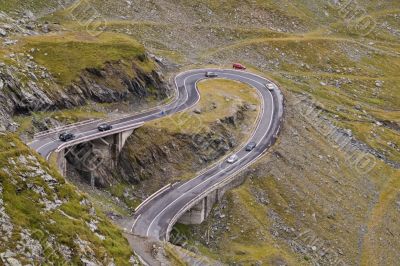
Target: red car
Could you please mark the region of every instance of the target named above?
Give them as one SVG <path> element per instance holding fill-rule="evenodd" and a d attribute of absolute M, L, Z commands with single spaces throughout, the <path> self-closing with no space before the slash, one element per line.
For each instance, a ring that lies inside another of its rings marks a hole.
<path fill-rule="evenodd" d="M 233 68 L 239 70 L 246 70 L 246 67 L 243 65 L 238 63 L 234 63 L 236 64 L 233 64 Z"/>

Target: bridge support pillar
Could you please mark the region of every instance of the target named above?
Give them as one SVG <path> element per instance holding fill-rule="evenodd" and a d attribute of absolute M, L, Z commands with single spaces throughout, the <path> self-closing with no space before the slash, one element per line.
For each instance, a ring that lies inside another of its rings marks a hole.
<path fill-rule="evenodd" d="M 117 165 L 118 157 L 124 146 L 127 140 L 134 130 L 130 130 L 96 139 L 73 146 L 56 153 L 55 154 L 57 158 L 57 164 L 61 174 L 65 176 L 67 173 L 67 162 L 73 167 L 94 187 L 95 181 L 98 182 L 97 177 L 104 175 L 104 169 L 114 169 Z"/>
<path fill-rule="evenodd" d="M 113 135 L 113 142 L 111 150 L 111 158 L 114 163 L 116 163 L 119 155 L 123 148 L 127 140 L 134 130 L 128 130 L 130 131 L 126 131 Z M 113 165 L 116 166 L 116 165 L 117 164 Z"/>
<path fill-rule="evenodd" d="M 187 224 L 187 225 L 192 224 L 200 224 L 207 218 L 210 213 L 212 209 L 214 204 L 218 202 L 219 198 L 218 197 L 219 191 L 215 190 L 208 195 L 204 198 L 200 200 L 197 204 L 184 214 L 182 215 L 178 221 L 178 223 Z"/>
<path fill-rule="evenodd" d="M 93 190 L 95 187 L 95 177 L 91 171 L 90 174 L 90 183 Z"/>
<path fill-rule="evenodd" d="M 190 225 L 191 224 L 201 224 L 206 218 L 205 213 L 207 200 L 204 198 L 182 216 L 179 218 L 178 223 Z"/>

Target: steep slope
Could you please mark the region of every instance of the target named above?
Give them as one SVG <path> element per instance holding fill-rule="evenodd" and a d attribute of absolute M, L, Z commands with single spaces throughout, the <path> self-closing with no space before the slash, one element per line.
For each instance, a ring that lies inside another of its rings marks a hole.
<path fill-rule="evenodd" d="M 289 149 L 279 145 L 277 156 L 282 163 L 273 168 L 277 173 L 267 174 L 275 157 L 266 156 L 252 174 L 246 174 L 259 181 L 254 184 L 249 183 L 228 195 L 225 218 L 220 218 L 218 213 L 199 233 L 196 228 L 189 230 L 188 237 L 193 243 L 202 242 L 198 247 L 201 252 L 226 262 L 273 264 L 281 261 L 303 263 L 324 263 L 342 260 L 348 264 L 395 265 L 398 227 L 392 223 L 385 229 L 387 223 L 399 217 L 397 209 L 399 165 L 399 112 L 398 97 L 399 37 L 398 33 L 399 1 L 357 1 L 349 8 L 320 1 L 293 1 L 289 3 L 272 1 L 206 2 L 150 2 L 140 6 L 132 4 L 131 9 L 138 12 L 121 11 L 116 4 L 114 11 L 102 13 L 107 21 L 107 30 L 134 35 L 155 53 L 170 61 L 185 65 L 194 63 L 224 65 L 239 61 L 276 80 L 283 86 L 287 97 L 299 95 L 312 98 L 307 105 L 312 106 L 305 116 L 290 118 L 282 137 Z M 256 205 L 262 191 L 275 195 L 266 208 Z M 292 195 L 292 191 L 312 195 L 314 199 L 306 202 L 308 213 L 298 204 L 311 196 Z M 241 228 L 227 232 L 218 225 L 222 221 L 231 225 L 242 224 Z M 356 161 L 361 158 L 367 158 L 366 172 L 358 173 Z M 326 138 L 331 125 L 343 133 L 330 136 L 340 142 Z M 373 28 L 362 28 L 361 19 L 371 16 Z M 217 241 L 205 241 L 213 228 L 216 236 L 224 235 Z M 296 110 L 297 100 L 287 101 L 288 108 Z M 263 15 L 259 18 L 250 10 L 260 10 Z M 296 175 L 306 177 L 297 182 L 292 181 Z M 311 133 L 315 124 L 324 126 Z M 100 12 L 103 8 L 95 0 L 94 4 Z M 260 239 L 256 248 L 252 243 L 254 238 Z M 285 251 L 280 253 L 273 248 L 277 245 Z M 271 250 L 268 256 L 262 257 L 264 250 Z M 257 227 L 257 237 L 249 234 Z M 331 193 L 338 189 L 340 197 Z M 323 254 L 331 250 L 330 258 Z M 339 197 L 340 205 L 333 204 Z M 272 25 L 266 18 L 273 18 Z M 367 165 L 371 159 L 373 167 Z M 326 157 L 327 165 L 322 164 Z M 307 146 L 302 139 L 307 139 Z"/>
<path fill-rule="evenodd" d="M 92 0 L 88 1 L 76 1 L 74 5 L 39 20 L 35 27 L 40 30 L 65 28 L 70 31 L 96 35 L 101 32 L 127 34 L 137 39 L 166 65 L 177 65 L 184 69 L 200 65 L 229 66 L 234 62 L 239 61 L 249 66 L 251 70 L 275 79 L 282 87 L 287 99 L 287 119 L 279 142 L 273 152 L 263 157 L 258 164 L 238 177 L 246 181 L 243 186 L 229 193 L 204 225 L 197 227 L 185 227 L 178 225 L 176 229 L 186 237 L 178 243 L 198 253 L 232 264 L 256 265 L 309 264 L 394 265 L 398 264 L 399 236 L 399 218 L 400 108 L 399 103 L 400 1 L 357 0 L 346 6 L 346 1 L 322 1 L 318 0 L 278 1 L 152 1 Z M 124 151 L 123 157 L 126 168 L 132 170 L 121 174 L 127 180 L 140 182 L 134 186 L 122 184 L 112 187 L 111 193 L 135 207 L 139 199 L 171 180 L 173 175 L 166 175 L 162 172 L 167 169 L 176 175 L 190 178 L 199 165 L 191 166 L 196 157 L 181 155 L 190 153 L 189 148 L 177 150 L 175 144 L 189 146 L 193 143 L 182 142 L 182 129 L 172 129 L 168 125 L 156 124 L 137 133 Z M 143 147 L 136 144 L 154 138 L 153 145 Z M 168 161 L 170 150 L 181 154 Z M 24 23 L 19 33 L 31 34 Z M 94 36 L 100 41 L 113 45 L 111 41 Z M 42 55 L 36 60 L 46 60 Z M 167 177 L 159 182 L 157 177 Z M 51 22 L 44 28 L 44 21 Z M 57 70 L 52 74 L 57 77 Z"/>
<path fill-rule="evenodd" d="M 310 264 L 328 265 L 333 264 L 354 265 L 395 265 L 398 239 L 387 232 L 373 230 L 376 239 L 380 239 L 379 250 L 375 241 L 372 249 L 364 250 L 365 245 L 371 247 L 368 237 L 370 223 L 383 226 L 395 235 L 399 227 L 385 222 L 379 223 L 376 219 L 392 219 L 398 215 L 399 210 L 395 199 L 388 200 L 387 185 L 398 179 L 399 171 L 378 161 L 371 169 L 364 169 L 358 163 L 359 158 L 370 158 L 351 144 L 351 137 L 328 128 L 327 120 L 319 118 L 313 113 L 309 113 L 308 104 L 300 107 L 297 99 L 289 98 L 287 104 L 286 122 L 279 141 L 270 154 L 237 177 L 246 180 L 242 186 L 228 193 L 224 200 L 216 206 L 208 221 L 202 225 L 186 228 L 178 225 L 176 232 L 183 234 L 176 243 L 182 245 L 182 239 L 187 242 L 187 248 L 231 264 L 287 265 Z M 363 262 L 362 258 L 376 258 L 374 264 Z M 370 215 L 376 213 L 375 208 L 379 208 L 380 212 L 373 219 Z M 379 207 L 385 204 L 386 211 Z M 384 215 L 387 210 L 392 216 Z M 395 197 L 398 193 L 391 191 Z"/>
<path fill-rule="evenodd" d="M 108 110 L 117 111 L 122 104 L 131 105 L 130 111 L 137 111 L 141 108 L 150 106 L 166 98 L 169 91 L 156 65 L 147 55 L 144 47 L 132 38 L 117 34 L 109 33 L 94 35 L 88 32 L 62 32 L 60 26 L 38 21 L 37 17 L 52 10 L 62 8 L 55 3 L 44 1 L 28 2 L 13 1 L 0 4 L 0 92 L 0 146 L 2 151 L 0 157 L 0 230 L 1 234 L 0 247 L 0 264 L 9 265 L 69 264 L 74 265 L 139 265 L 127 241 L 119 230 L 102 212 L 97 210 L 89 199 L 76 187 L 67 181 L 51 166 L 22 143 L 21 139 L 9 131 L 17 131 L 27 143 L 32 134 L 55 126 L 90 118 L 107 116 Z M 122 115 L 115 111 L 115 116 Z"/>
<path fill-rule="evenodd" d="M 118 159 L 118 167 L 112 170 L 105 163 L 93 172 L 98 187 L 106 188 L 109 193 L 119 199 L 111 198 L 115 205 L 126 208 L 121 213 L 121 208 L 113 208 L 113 206 L 106 206 L 106 211 L 118 215 L 128 213 L 142 201 L 159 189 L 167 184 L 186 180 L 223 157 L 243 143 L 248 137 L 255 124 L 259 112 L 259 100 L 258 95 L 253 89 L 246 85 L 238 82 L 215 79 L 210 81 L 199 82 L 201 98 L 198 104 L 191 110 L 185 113 L 180 113 L 149 123 L 138 129 L 129 137 Z M 89 191 L 90 195 L 98 198 L 97 194 Z"/>
<path fill-rule="evenodd" d="M 167 90 L 160 75 L 156 71 L 156 67 L 153 61 L 148 58 L 143 47 L 134 40 L 125 36 L 114 34 L 103 34 L 96 37 L 86 33 L 72 32 L 74 33 L 64 33 L 48 34 L 44 36 L 20 37 L 17 44 L 5 47 L 1 50 L 0 59 L 3 61 L 0 74 L 0 86 L 2 91 L 0 112 L 5 116 L 12 115 L 30 114 L 39 112 L 52 111 L 86 105 L 91 102 L 104 103 L 109 103 L 126 101 L 138 105 L 149 104 L 167 97 Z M 15 125 L 4 119 L 1 128 L 6 129 L 14 129 Z"/>
<path fill-rule="evenodd" d="M 0 216 L 1 226 L 0 257 L 3 263 L 10 265 L 54 263 L 81 264 L 92 263 L 99 265 L 128 265 L 135 260 L 128 244 L 118 229 L 108 221 L 106 217 L 96 211 L 84 195 L 79 193 L 76 188 L 59 175 L 57 171 L 36 154 L 31 151 L 14 135 L 2 135 L 0 137 L 0 144 L 2 151 L 0 155 Z"/>

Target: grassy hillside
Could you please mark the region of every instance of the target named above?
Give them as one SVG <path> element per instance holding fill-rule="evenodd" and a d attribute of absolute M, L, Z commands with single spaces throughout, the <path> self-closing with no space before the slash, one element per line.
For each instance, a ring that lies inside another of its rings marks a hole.
<path fill-rule="evenodd" d="M 47 66 L 60 83 L 72 81 L 81 69 L 92 65 L 99 66 L 108 58 L 115 59 L 140 55 L 144 48 L 124 35 L 132 36 L 153 53 L 164 58 L 167 66 L 178 66 L 183 69 L 207 65 L 230 67 L 232 62 L 243 62 L 250 70 L 272 78 L 280 84 L 286 96 L 287 115 L 280 141 L 274 150 L 249 171 L 243 173 L 249 179 L 243 186 L 227 194 L 205 225 L 184 229 L 192 244 L 198 246 L 201 253 L 231 264 L 257 265 L 306 264 L 318 263 L 323 265 L 341 260 L 350 265 L 397 265 L 400 228 L 396 222 L 400 217 L 399 207 L 400 117 L 400 2 L 396 0 L 381 1 L 360 0 L 353 2 L 352 9 L 343 9 L 332 1 L 311 0 L 201 1 L 90 0 L 82 1 L 41 19 L 61 24 L 69 33 L 59 33 L 42 37 L 21 37 L 16 52 L 28 50 L 33 47 L 41 49 L 32 56 L 39 62 Z M 376 165 L 369 171 L 359 173 L 354 160 L 359 154 L 372 156 Z M 155 140 L 161 130 L 170 130 L 175 133 L 191 131 L 186 128 L 177 128 L 167 120 L 151 124 Z M 325 131 L 315 125 L 333 126 L 347 137 L 339 144 L 333 140 L 343 135 L 324 136 Z M 307 98 L 306 105 L 319 114 L 315 118 L 299 109 L 298 97 Z M 191 161 L 189 156 L 177 156 L 171 165 L 188 165 Z M 353 142 L 355 151 L 344 150 L 341 146 Z M 16 0 L 2 5 L 5 9 L 15 8 Z M 363 28 L 362 19 L 371 19 L 371 27 Z M 7 46 L 0 53 L 7 60 L 9 51 Z M 167 143 L 171 140 L 163 135 L 157 142 Z M 39 10 L 45 1 L 36 1 Z M 92 32 L 105 32 L 93 38 Z M 190 118 L 196 115 L 190 113 L 182 116 Z M 132 149 L 131 156 L 135 156 L 137 149 Z M 52 57 L 44 56 L 43 50 Z"/>
<path fill-rule="evenodd" d="M 215 79 L 201 82 L 198 85 L 201 96 L 200 102 L 196 105 L 194 112 L 189 112 L 175 115 L 166 119 L 150 122 L 149 126 L 160 129 L 164 129 L 168 130 L 172 133 L 181 133 L 194 134 L 210 130 L 214 123 L 221 119 L 228 117 L 235 116 L 241 107 L 247 106 L 246 112 L 249 111 L 249 106 L 253 106 L 255 110 L 247 114 L 249 121 L 244 121 L 243 127 L 244 131 L 251 129 L 254 120 L 256 120 L 259 101 L 257 93 L 253 89 L 246 85 L 241 83 L 228 80 Z M 237 139 L 247 136 L 245 134 L 241 135 L 240 129 L 237 133 L 241 136 Z"/>
<path fill-rule="evenodd" d="M 349 155 L 323 136 L 321 131 L 313 131 L 313 122 L 295 115 L 285 125 L 286 130 L 281 137 L 286 140 L 274 156 L 265 156 L 254 174 L 247 174 L 254 179 L 227 196 L 226 223 L 231 230 L 225 231 L 219 227 L 215 234 L 217 240 L 207 243 L 204 239 L 221 219 L 217 214 L 198 234 L 194 231 L 193 243 L 200 242 L 199 247 L 203 253 L 230 263 L 255 264 L 272 264 L 284 261 L 290 264 L 319 262 L 323 264 L 327 261 L 313 250 L 309 239 L 300 237 L 302 233 L 311 231 L 311 237 L 323 243 L 323 250 L 332 247 L 336 256 L 350 264 L 394 265 L 396 258 L 396 248 L 400 244 L 395 236 L 400 228 L 391 222 L 387 232 L 384 225 L 399 216 L 396 205 L 399 170 L 390 166 L 400 161 L 400 141 L 399 70 L 400 64 L 399 1 L 357 1 L 357 9 L 364 11 L 362 16 L 348 19 L 341 10 L 322 1 L 257 1 L 247 2 L 183 1 L 179 2 L 165 1 L 149 2 L 139 7 L 133 3 L 131 9 L 122 10 L 118 5 L 101 7 L 101 1 L 92 1 L 108 21 L 107 30 L 129 34 L 136 37 L 155 53 L 188 68 L 193 64 L 228 66 L 238 61 L 248 65 L 252 70 L 273 78 L 281 85 L 287 97 L 309 95 L 314 99 L 317 110 L 322 110 L 321 121 L 327 121 L 349 133 L 353 139 L 366 144 L 367 150 L 376 155 L 377 164 L 371 172 L 360 174 L 348 161 Z M 357 28 L 363 16 L 372 16 L 375 26 L 369 34 Z M 258 190 L 271 194 L 267 208 L 256 204 Z M 297 104 L 295 100 L 287 102 L 289 108 L 295 108 Z M 299 238 L 302 251 L 293 246 Z M 283 236 L 275 235 L 275 230 L 283 230 Z M 286 232 L 285 225 L 296 232 Z M 267 174 L 272 169 L 278 173 Z M 69 24 L 73 29 L 80 26 Z"/>
<path fill-rule="evenodd" d="M 79 193 L 76 188 L 59 175 L 56 169 L 50 166 L 41 158 L 27 147 L 14 135 L 1 135 L 0 140 L 1 151 L 0 158 L 0 216 L 2 225 L 1 230 L 3 239 L 0 243 L 0 253 L 4 263 L 18 261 L 23 264 L 59 263 L 80 264 L 86 261 L 101 264 L 109 264 L 113 262 L 119 265 L 128 265 L 132 255 L 129 245 L 117 228 L 107 220 L 105 216 L 95 210 L 85 196 Z"/>
<path fill-rule="evenodd" d="M 54 74 L 58 81 L 63 85 L 69 84 L 79 75 L 81 71 L 87 68 L 101 68 L 105 62 L 116 61 L 123 59 L 128 59 L 144 57 L 144 47 L 140 45 L 137 41 L 128 37 L 122 35 L 107 33 L 95 37 L 85 33 L 78 33 L 72 33 L 51 35 L 30 37 L 22 40 L 23 46 L 23 50 L 27 51 L 35 49 L 32 55 L 37 63 L 46 67 L 50 72 Z"/>
<path fill-rule="evenodd" d="M 17 0 L 1 0 L 0 3 L 0 10 L 8 12 L 13 11 L 22 11 L 30 9 L 36 11 L 43 11 L 47 8 L 52 8 L 57 7 L 56 1 L 40 0 L 19 1 Z"/>
<path fill-rule="evenodd" d="M 353 153 L 339 147 L 334 142 L 324 136 L 315 128 L 315 124 L 324 123 L 318 120 L 308 121 L 294 105 L 290 97 L 287 103 L 286 125 L 278 143 L 270 153 L 242 174 L 247 180 L 242 186 L 229 192 L 221 203 L 217 205 L 206 222 L 200 226 L 193 226 L 185 230 L 179 230 L 187 235 L 191 247 L 196 247 L 204 254 L 231 264 L 253 265 L 257 263 L 263 265 L 287 264 L 292 265 L 327 265 L 342 262 L 348 265 L 395 265 L 396 257 L 396 248 L 399 244 L 398 239 L 383 231 L 381 227 L 385 227 L 394 234 L 400 231 L 397 225 L 385 223 L 397 217 L 396 192 L 399 171 L 379 162 L 371 172 L 360 174 L 349 160 Z M 373 257 L 375 263 L 370 263 Z"/>
<path fill-rule="evenodd" d="M 68 85 L 77 78 L 82 71 L 88 68 L 102 68 L 106 62 L 111 62 L 121 60 L 135 60 L 144 70 L 151 71 L 154 67 L 151 62 L 145 59 L 145 52 L 144 47 L 135 40 L 124 35 L 109 33 L 100 34 L 95 36 L 86 32 L 66 32 L 36 36 L 24 37 L 19 39 L 18 45 L 1 50 L 2 60 L 11 65 L 20 63 L 19 61 L 9 57 L 10 53 L 32 56 L 33 60 L 38 64 L 46 68 L 55 78 L 60 85 Z"/>

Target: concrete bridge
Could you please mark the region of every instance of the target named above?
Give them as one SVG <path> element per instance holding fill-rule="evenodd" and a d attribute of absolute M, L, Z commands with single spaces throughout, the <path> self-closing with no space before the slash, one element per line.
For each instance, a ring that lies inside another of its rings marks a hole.
<path fill-rule="evenodd" d="M 110 169 L 117 167 L 118 157 L 124 146 L 127 140 L 136 128 L 140 127 L 142 124 L 131 126 L 124 131 L 112 132 L 113 131 L 103 132 L 99 135 L 95 135 L 85 138 L 81 138 L 67 142 L 59 146 L 52 154 L 53 158 L 55 158 L 60 172 L 63 176 L 67 176 L 67 166 L 68 164 L 74 167 L 80 174 L 88 179 L 93 187 L 95 186 L 95 178 L 92 173 L 101 166 L 106 166 Z"/>
<path fill-rule="evenodd" d="M 48 160 L 52 158 L 56 160 L 60 172 L 64 177 L 67 173 L 67 166 L 70 164 L 89 179 L 94 187 L 94 178 L 92 174 L 100 165 L 107 165 L 111 169 L 116 167 L 118 156 L 124 146 L 126 141 L 136 128 L 143 126 L 143 122 L 133 122 L 124 118 L 109 123 L 114 127 L 110 130 L 101 132 L 98 129 L 98 125 L 105 122 L 101 120 L 90 120 L 79 123 L 61 127 L 37 134 L 34 141 L 28 144 L 33 148 L 37 150 L 40 154 Z M 76 135 L 73 140 L 66 142 L 59 141 L 59 134 L 66 132 Z"/>

